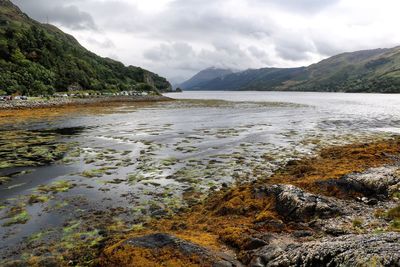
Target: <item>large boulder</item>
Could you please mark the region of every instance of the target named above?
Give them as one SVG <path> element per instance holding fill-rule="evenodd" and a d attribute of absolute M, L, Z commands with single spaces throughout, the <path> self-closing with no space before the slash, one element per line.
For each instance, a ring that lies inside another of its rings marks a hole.
<path fill-rule="evenodd" d="M 382 199 L 387 198 L 391 194 L 396 191 L 400 190 L 400 175 L 398 175 L 398 167 L 392 166 L 385 166 L 382 167 L 370 169 L 365 172 L 361 173 L 355 173 L 347 175 L 339 179 L 334 179 L 320 182 L 320 185 L 339 189 L 342 193 L 342 195 L 347 196 L 357 195 L 362 196 L 369 198 L 375 198 Z"/>
<path fill-rule="evenodd" d="M 325 238 L 317 241 L 302 243 L 272 243 L 258 250 L 254 255 L 249 265 L 252 267 L 293 266 L 355 266 L 400 266 L 400 233 L 385 233 L 381 234 L 359 235 L 351 235 L 334 238 Z"/>

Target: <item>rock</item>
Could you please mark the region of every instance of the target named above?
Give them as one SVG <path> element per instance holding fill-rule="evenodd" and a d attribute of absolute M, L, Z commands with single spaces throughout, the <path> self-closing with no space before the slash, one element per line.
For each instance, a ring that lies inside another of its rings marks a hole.
<path fill-rule="evenodd" d="M 151 250 L 154 258 L 157 258 L 158 254 L 161 250 L 165 249 L 169 251 L 173 251 L 172 257 L 176 257 L 176 253 L 178 253 L 189 259 L 194 259 L 198 260 L 200 264 L 203 264 L 207 266 L 221 267 L 225 267 L 244 266 L 232 257 L 226 254 L 212 251 L 206 248 L 200 246 L 191 242 L 183 240 L 168 234 L 161 233 L 157 233 L 144 236 L 132 238 L 124 242 L 124 244 L 134 248 L 143 248 Z M 162 254 L 164 258 L 165 258 L 165 254 Z"/>
<path fill-rule="evenodd" d="M 373 206 L 378 204 L 378 200 L 375 198 L 370 198 L 372 199 L 368 199 L 367 204 Z"/>
<path fill-rule="evenodd" d="M 343 229 L 337 228 L 327 227 L 329 228 L 324 229 L 324 232 L 327 234 L 334 236 L 339 236 L 344 235 L 349 233 L 347 231 Z"/>
<path fill-rule="evenodd" d="M 254 250 L 264 246 L 267 245 L 267 241 L 266 243 L 264 240 L 256 238 L 249 238 L 249 239 L 245 245 L 244 248 L 246 250 Z"/>
<path fill-rule="evenodd" d="M 278 213 L 288 221 L 306 221 L 316 217 L 325 218 L 340 214 L 340 209 L 336 200 L 332 198 L 322 197 L 308 193 L 299 188 L 292 185 L 284 185 L 281 184 L 277 185 L 265 186 L 260 190 L 270 196 L 271 194 L 275 199 L 275 209 Z"/>
<path fill-rule="evenodd" d="M 297 238 L 306 237 L 312 236 L 314 234 L 311 231 L 301 230 L 297 231 L 294 231 L 292 234 L 292 236 Z"/>
<path fill-rule="evenodd" d="M 257 222 L 256 225 L 259 227 L 264 227 L 268 229 L 273 229 L 276 231 L 283 231 L 285 228 L 285 224 L 283 221 L 275 219 L 266 219 L 261 222 Z"/>
<path fill-rule="evenodd" d="M 373 234 L 367 235 L 350 235 L 333 238 L 326 238 L 316 241 L 304 243 L 286 243 L 271 244 L 260 249 L 256 252 L 249 265 L 252 267 L 277 266 L 371 266 L 400 266 L 400 233 L 392 233 Z"/>
<path fill-rule="evenodd" d="M 370 169 L 363 173 L 355 173 L 347 175 L 339 179 L 331 180 L 320 182 L 321 185 L 327 185 L 336 187 L 346 195 L 350 196 L 353 193 L 357 193 L 363 196 L 361 200 L 367 204 L 368 198 L 376 198 L 380 199 L 387 198 L 396 188 L 400 188 L 400 177 L 395 174 L 398 168 L 399 167 L 391 166 L 392 167 L 384 166 L 386 167 L 374 168 Z"/>

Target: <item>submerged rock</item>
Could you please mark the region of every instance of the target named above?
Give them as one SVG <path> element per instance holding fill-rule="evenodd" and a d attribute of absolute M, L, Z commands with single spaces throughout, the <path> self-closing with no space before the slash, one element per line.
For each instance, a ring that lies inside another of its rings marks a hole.
<path fill-rule="evenodd" d="M 317 241 L 302 243 L 276 243 L 268 245 L 258 250 L 248 266 L 254 267 L 275 266 L 400 266 L 400 233 L 383 233 L 385 234 L 355 235 L 350 235 L 334 238 L 327 238 Z"/>

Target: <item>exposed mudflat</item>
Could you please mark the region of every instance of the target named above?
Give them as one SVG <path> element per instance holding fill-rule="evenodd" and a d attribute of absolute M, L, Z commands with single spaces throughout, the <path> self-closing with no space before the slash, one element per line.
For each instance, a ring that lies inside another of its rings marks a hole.
<path fill-rule="evenodd" d="M 153 103 L 109 103 L 99 106 L 71 106 L 45 109 L 1 111 L 0 164 L 0 264 L 60 265 L 131 264 L 137 255 L 150 266 L 161 263 L 153 259 L 167 261 L 170 254 L 154 255 L 145 248 L 150 258 L 144 257 L 140 250 L 128 256 L 121 252 L 130 244 L 143 244 L 145 238 L 130 242 L 126 237 L 137 238 L 149 235 L 150 241 L 161 238 L 169 250 L 183 257 L 171 257 L 171 264 L 202 264 L 230 262 L 234 265 L 265 262 L 262 249 L 276 242 L 281 246 L 363 233 L 380 232 L 388 235 L 385 240 L 396 234 L 396 198 L 398 144 L 396 134 L 400 117 L 399 104 L 393 96 L 290 93 L 238 93 L 236 99 L 218 100 L 203 99 Z M 200 262 L 188 257 L 186 249 L 203 253 Z M 203 93 L 202 98 L 224 98 L 219 95 Z M 270 260 L 278 260 L 280 254 L 273 254 Z M 302 247 L 292 252 L 301 255 Z M 200 97 L 194 94 L 185 94 L 191 98 Z M 185 97 L 184 93 L 171 96 Z"/>

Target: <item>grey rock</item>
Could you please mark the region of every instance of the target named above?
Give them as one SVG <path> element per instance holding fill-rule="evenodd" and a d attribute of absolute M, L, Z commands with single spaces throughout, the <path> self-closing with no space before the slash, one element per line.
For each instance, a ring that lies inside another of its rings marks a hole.
<path fill-rule="evenodd" d="M 268 195 L 274 196 L 275 200 L 275 208 L 278 213 L 288 221 L 306 221 L 316 217 L 321 218 L 328 218 L 340 214 L 339 204 L 335 199 L 316 195 L 308 193 L 299 188 L 292 185 L 284 185 L 280 184 L 278 185 L 265 186 L 260 190 Z"/>
<path fill-rule="evenodd" d="M 250 238 L 246 245 L 245 244 L 245 249 L 248 250 L 252 250 L 257 249 L 266 245 L 267 245 L 267 241 L 266 243 L 264 240 L 256 238 Z"/>
<path fill-rule="evenodd" d="M 301 230 L 297 231 L 294 231 L 292 234 L 292 236 L 297 238 L 306 237 L 312 236 L 314 234 L 311 231 Z"/>
<path fill-rule="evenodd" d="M 348 233 L 349 232 L 344 229 L 338 228 L 334 228 L 328 227 L 324 229 L 324 232 L 327 234 L 334 236 L 339 236 L 343 235 L 348 234 Z"/>
<path fill-rule="evenodd" d="M 322 184 L 327 183 L 333 185 L 338 188 L 342 191 L 348 193 L 354 192 L 362 194 L 364 196 L 361 200 L 366 203 L 373 205 L 377 202 L 373 201 L 369 203 L 369 198 L 377 198 L 381 199 L 387 197 L 400 188 L 400 177 L 396 173 L 398 166 L 384 166 L 386 167 L 374 168 L 370 169 L 363 173 L 356 173 L 347 175 L 339 179 L 332 180 L 320 183 Z"/>
<path fill-rule="evenodd" d="M 373 235 L 350 235 L 333 238 L 326 238 L 316 241 L 304 243 L 286 243 L 271 244 L 260 249 L 256 252 L 249 265 L 252 267 L 289 266 L 367 266 L 371 265 L 378 266 L 400 266 L 400 233 L 385 233 Z"/>

